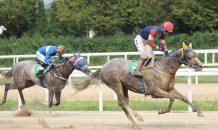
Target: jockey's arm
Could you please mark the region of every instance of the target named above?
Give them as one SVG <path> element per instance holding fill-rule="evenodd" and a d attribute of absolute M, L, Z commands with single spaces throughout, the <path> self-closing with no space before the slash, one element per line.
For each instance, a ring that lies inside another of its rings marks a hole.
<path fill-rule="evenodd" d="M 46 62 L 46 64 L 50 65 L 51 64 L 48 60 L 48 59 L 50 56 L 50 54 L 48 53 L 46 53 L 44 61 Z"/>
<path fill-rule="evenodd" d="M 156 35 L 156 30 L 152 30 L 154 29 L 150 30 L 150 33 L 148 39 L 148 45 L 149 45 L 154 48 L 158 49 L 159 47 L 153 43 L 154 36 Z"/>
<path fill-rule="evenodd" d="M 59 55 L 60 61 L 64 60 L 65 59 L 61 56 L 63 55 Z"/>
<path fill-rule="evenodd" d="M 167 47 L 165 41 L 165 35 L 161 37 L 161 40 L 162 48 L 163 46 L 166 51 L 167 49 Z"/>

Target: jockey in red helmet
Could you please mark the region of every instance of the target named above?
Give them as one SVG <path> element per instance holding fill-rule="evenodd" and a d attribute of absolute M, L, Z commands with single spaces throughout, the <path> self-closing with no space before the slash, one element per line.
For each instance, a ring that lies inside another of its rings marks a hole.
<path fill-rule="evenodd" d="M 162 26 L 152 26 L 146 27 L 138 32 L 138 34 L 134 40 L 135 42 L 135 44 L 141 57 L 140 58 L 138 64 L 134 73 L 135 76 L 142 76 L 142 75 L 139 71 L 142 64 L 145 59 L 149 58 L 153 58 L 155 57 L 153 52 L 152 47 L 157 49 L 158 50 L 163 51 L 163 49 L 153 43 L 153 39 L 161 39 L 161 41 L 162 47 L 166 50 L 166 54 L 165 52 L 166 56 L 168 52 L 167 49 L 167 47 L 165 41 L 165 35 L 169 33 L 168 32 L 172 33 L 173 31 L 173 24 L 169 21 L 167 21 L 163 23 Z"/>

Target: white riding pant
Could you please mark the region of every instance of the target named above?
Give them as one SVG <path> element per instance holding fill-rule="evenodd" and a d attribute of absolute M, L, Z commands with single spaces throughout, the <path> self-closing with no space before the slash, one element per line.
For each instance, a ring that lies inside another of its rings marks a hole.
<path fill-rule="evenodd" d="M 135 39 L 134 40 L 136 46 L 139 53 L 140 53 L 141 57 L 144 57 L 142 58 L 147 59 L 149 57 L 150 58 L 154 58 L 155 56 L 153 52 L 152 47 L 148 45 L 148 40 L 143 39 L 140 35 L 137 35 Z"/>
<path fill-rule="evenodd" d="M 36 55 L 39 60 L 42 61 L 42 62 L 48 64 L 44 61 L 45 57 L 45 56 L 38 51 L 37 51 Z M 50 62 L 54 62 L 56 61 L 52 58 L 54 57 L 49 57 L 48 60 Z M 42 67 L 39 69 L 42 70 L 44 68 Z"/>

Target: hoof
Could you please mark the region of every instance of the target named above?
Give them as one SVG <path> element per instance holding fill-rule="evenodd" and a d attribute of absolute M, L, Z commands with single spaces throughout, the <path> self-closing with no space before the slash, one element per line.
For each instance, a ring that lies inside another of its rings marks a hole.
<path fill-rule="evenodd" d="M 20 104 L 20 109 L 22 109 L 26 106 L 22 104 L 21 106 Z"/>
<path fill-rule="evenodd" d="M 137 126 L 133 126 L 135 127 L 134 128 L 139 129 L 141 128 Z"/>
<path fill-rule="evenodd" d="M 44 101 L 43 102 L 42 100 L 41 105 L 48 105 L 48 103 Z"/>
<path fill-rule="evenodd" d="M 201 112 L 197 114 L 199 117 L 204 117 L 204 116 Z"/>
<path fill-rule="evenodd" d="M 137 119 L 139 121 L 144 122 L 143 118 L 140 116 L 138 116 Z"/>
<path fill-rule="evenodd" d="M 158 115 L 161 114 L 167 113 L 166 112 L 166 110 L 161 109 L 160 111 L 159 109 Z"/>
<path fill-rule="evenodd" d="M 137 129 L 140 129 L 140 127 L 138 127 L 135 123 L 131 122 L 131 126 Z"/>

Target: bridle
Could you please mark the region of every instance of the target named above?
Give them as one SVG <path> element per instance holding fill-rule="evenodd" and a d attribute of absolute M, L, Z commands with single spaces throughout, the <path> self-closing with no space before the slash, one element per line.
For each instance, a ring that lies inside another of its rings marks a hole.
<path fill-rule="evenodd" d="M 197 54 L 196 53 L 192 53 L 195 55 L 191 58 L 188 58 L 187 55 L 189 52 L 193 52 L 191 48 L 190 48 L 186 50 L 183 48 L 182 49 L 182 60 L 181 60 L 177 58 L 167 54 L 166 56 L 168 56 L 178 61 L 187 66 L 191 66 L 190 62 L 197 58 Z M 176 75 L 171 73 L 170 72 L 168 68 L 165 67 L 164 62 L 164 57 L 165 57 L 164 55 L 162 62 L 163 60 L 163 64 L 164 68 L 171 74 L 170 75 L 163 72 L 153 67 L 150 67 L 153 69 L 159 72 L 160 73 L 161 73 L 169 77 L 173 77 Z M 160 64 L 160 63 L 158 59 L 157 59 L 159 66 Z M 164 48 L 163 47 L 164 53 L 166 52 Z M 162 45 L 161 46 L 162 48 Z"/>
<path fill-rule="evenodd" d="M 56 64 L 58 65 L 53 67 L 55 68 L 51 68 L 50 67 L 49 72 L 57 78 L 64 80 L 67 80 L 69 77 L 70 76 L 66 77 L 64 76 L 59 67 L 61 66 L 59 65 L 57 64 L 59 63 L 61 62 L 59 62 Z M 71 65 L 75 65 L 68 60 L 72 57 L 69 58 L 65 58 L 64 60 L 64 64 L 62 66 L 65 66 L 67 60 Z M 62 77 L 59 76 L 56 70 L 56 68 L 58 68 L 60 73 L 62 76 Z M 54 69 L 54 71 L 52 74 L 51 70 Z M 56 81 L 57 83 L 57 80 Z"/>

